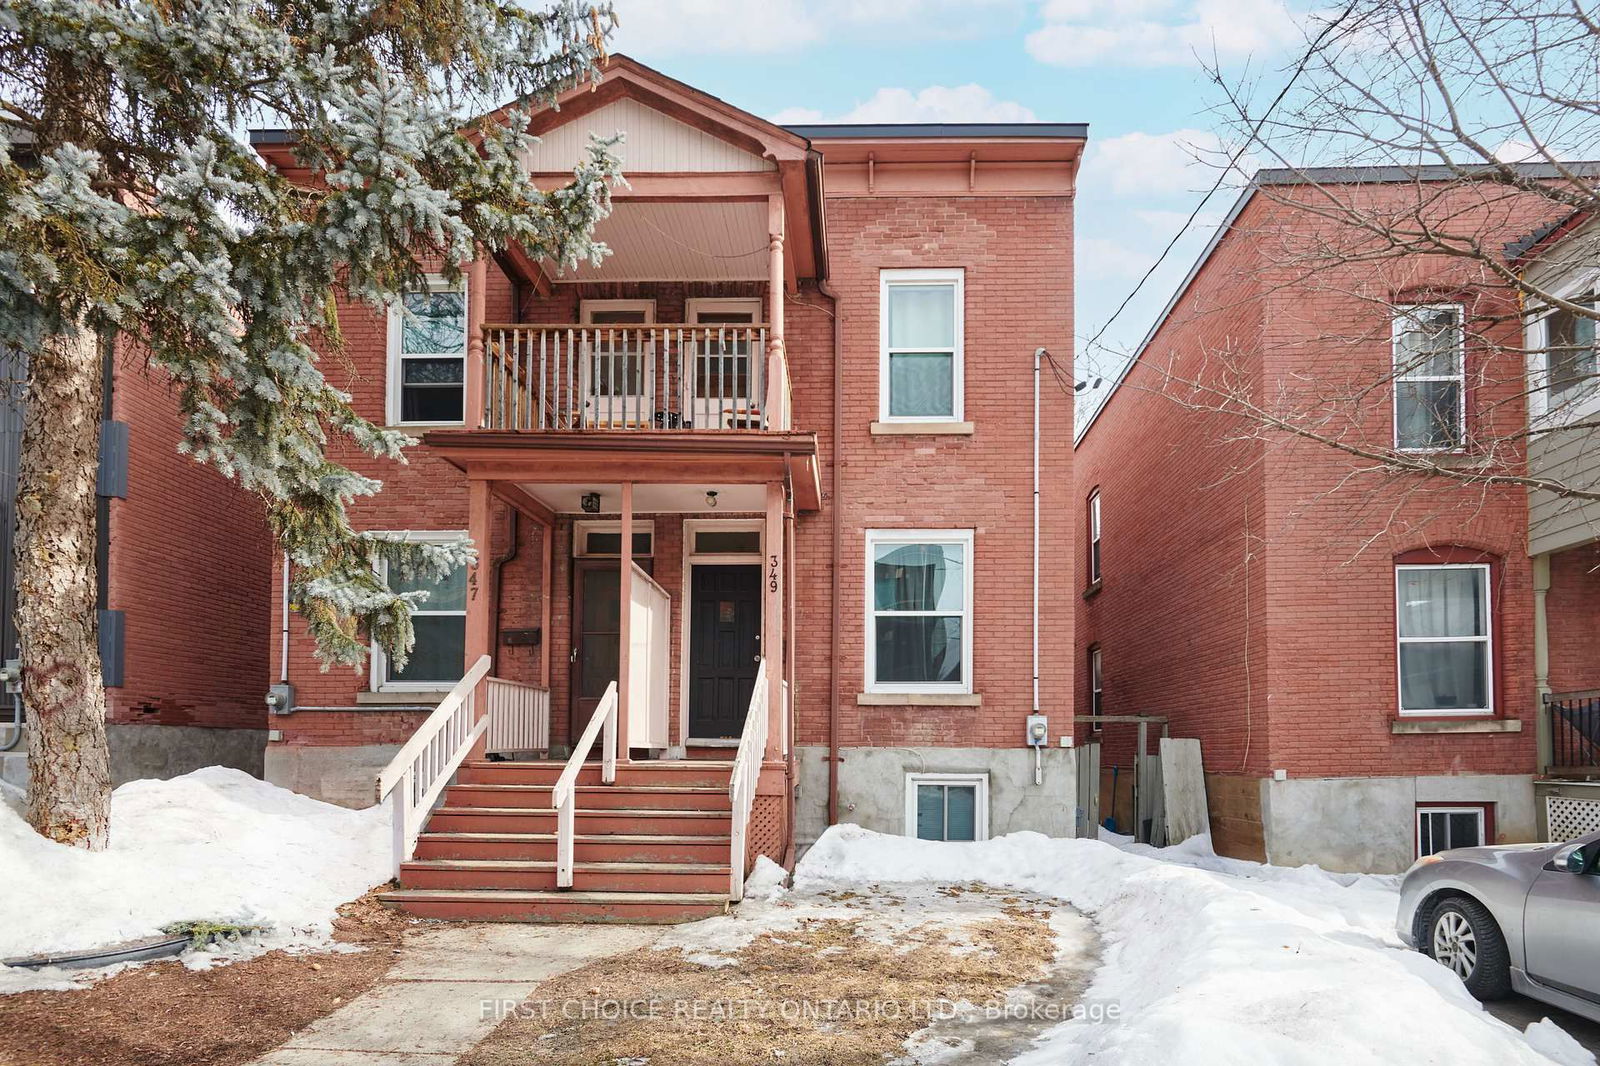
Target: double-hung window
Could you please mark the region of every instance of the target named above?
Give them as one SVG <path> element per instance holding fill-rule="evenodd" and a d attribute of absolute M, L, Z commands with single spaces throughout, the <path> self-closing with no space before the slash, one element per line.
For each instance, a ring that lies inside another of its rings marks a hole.
<path fill-rule="evenodd" d="M 970 530 L 938 531 L 879 531 L 867 532 L 867 598 L 866 691 L 871 692 L 916 693 L 970 693 L 972 689 L 972 628 L 971 623 L 973 535 Z"/>
<path fill-rule="evenodd" d="M 1593 393 L 1600 370 L 1597 355 L 1595 318 L 1562 308 L 1552 311 L 1544 318 L 1547 382 L 1546 410 L 1558 414 Z M 1595 308 L 1594 298 L 1590 296 L 1574 301 Z"/>
<path fill-rule="evenodd" d="M 451 286 L 441 280 L 433 282 L 426 291 L 405 293 L 389 310 L 388 338 L 389 360 L 388 420 L 393 424 L 451 424 L 463 422 L 466 343 L 466 294 L 464 286 Z"/>
<path fill-rule="evenodd" d="M 1481 564 L 1397 565 L 1396 569 L 1399 696 L 1400 714 L 1492 714 L 1492 636 L 1489 565 Z"/>
<path fill-rule="evenodd" d="M 440 579 L 418 575 L 405 575 L 385 562 L 378 565 L 391 590 L 397 593 L 424 592 L 428 595 L 413 611 L 414 645 L 405 666 L 400 669 L 375 643 L 373 650 L 373 687 L 377 690 L 402 691 L 433 691 L 451 688 L 464 675 L 467 569 L 463 565 Z M 462 533 L 430 533 L 395 534 L 412 540 L 445 541 L 457 539 Z"/>
<path fill-rule="evenodd" d="M 959 269 L 885 269 L 880 273 L 880 420 L 887 422 L 954 422 L 963 419 L 963 328 L 964 272 Z"/>
<path fill-rule="evenodd" d="M 1101 563 L 1101 494 L 1097 490 L 1089 496 L 1087 503 L 1087 516 L 1089 551 L 1089 584 L 1093 585 L 1100 582 L 1102 576 Z"/>
<path fill-rule="evenodd" d="M 1403 306 L 1396 309 L 1392 327 L 1394 394 L 1394 445 L 1400 451 L 1449 451 L 1461 448 L 1465 441 L 1465 374 L 1463 312 L 1460 304 Z"/>
<path fill-rule="evenodd" d="M 988 838 L 988 777 L 983 774 L 914 773 L 907 775 L 906 833 L 922 840 L 951 841 L 980 841 Z"/>

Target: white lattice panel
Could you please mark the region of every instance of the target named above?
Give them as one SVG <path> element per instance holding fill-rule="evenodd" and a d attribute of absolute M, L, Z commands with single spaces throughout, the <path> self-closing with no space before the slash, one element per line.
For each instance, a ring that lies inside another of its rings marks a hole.
<path fill-rule="evenodd" d="M 1588 799 L 1559 796 L 1546 796 L 1550 838 L 1559 841 L 1571 840 L 1592 832 L 1600 831 L 1600 801 Z"/>

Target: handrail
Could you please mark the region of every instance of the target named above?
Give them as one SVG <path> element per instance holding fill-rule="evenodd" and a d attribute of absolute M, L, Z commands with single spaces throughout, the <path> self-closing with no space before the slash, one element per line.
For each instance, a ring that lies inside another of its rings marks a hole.
<path fill-rule="evenodd" d="M 552 791 L 552 804 L 557 814 L 557 888 L 571 888 L 573 883 L 575 839 L 576 779 L 584 764 L 598 734 L 604 730 L 602 754 L 602 783 L 614 783 L 616 773 L 616 718 L 618 701 L 617 684 L 614 680 L 608 686 L 573 750 Z"/>
<path fill-rule="evenodd" d="M 731 813 L 730 846 L 730 899 L 736 902 L 742 899 L 746 871 L 747 831 L 767 742 L 768 725 L 767 700 L 767 658 L 762 656 L 729 783 Z"/>
<path fill-rule="evenodd" d="M 676 330 L 700 330 L 710 332 L 768 328 L 767 322 L 740 323 L 684 323 L 662 322 L 639 323 L 560 323 L 490 322 L 480 328 L 485 331 L 494 331 L 514 329 L 530 331 L 582 330 L 586 331 L 671 329 Z"/>
<path fill-rule="evenodd" d="M 377 776 L 376 795 L 378 802 L 393 797 L 393 867 L 397 876 L 401 865 L 411 857 L 426 814 L 489 724 L 488 716 L 476 716 L 476 689 L 491 668 L 491 658 L 487 654 L 479 658 Z"/>

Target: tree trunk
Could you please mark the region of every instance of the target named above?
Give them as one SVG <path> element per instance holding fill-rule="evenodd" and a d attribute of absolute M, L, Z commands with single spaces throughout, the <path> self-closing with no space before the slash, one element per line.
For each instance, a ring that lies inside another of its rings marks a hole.
<path fill-rule="evenodd" d="M 96 493 L 103 376 L 100 338 L 82 324 L 74 332 L 50 337 L 30 356 L 25 414 L 17 479 L 15 560 L 18 626 L 27 727 L 30 782 L 27 811 L 29 821 L 44 837 L 97 851 L 107 845 L 111 785 L 105 727 L 106 705 L 97 640 Z"/>

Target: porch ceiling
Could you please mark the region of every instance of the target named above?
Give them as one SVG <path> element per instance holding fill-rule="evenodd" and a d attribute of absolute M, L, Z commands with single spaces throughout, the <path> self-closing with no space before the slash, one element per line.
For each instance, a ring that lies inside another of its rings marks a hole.
<path fill-rule="evenodd" d="M 584 264 L 573 270 L 558 272 L 555 264 L 546 264 L 547 273 L 556 284 L 601 281 L 630 282 L 669 279 L 692 281 L 763 281 L 769 276 L 768 209 L 766 202 L 734 201 L 644 202 L 618 199 L 613 214 L 596 226 L 596 237 L 610 246 L 612 253 L 597 267 Z"/>

